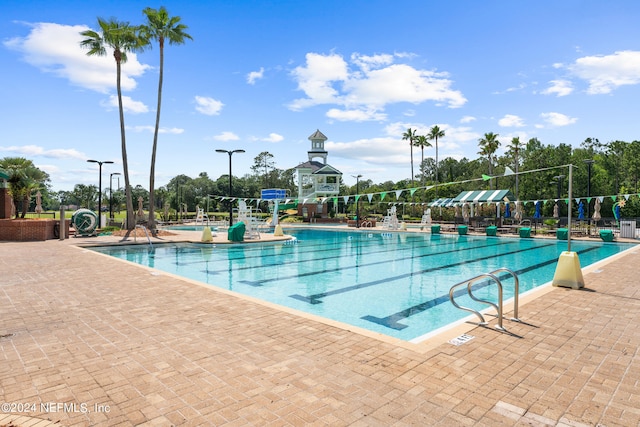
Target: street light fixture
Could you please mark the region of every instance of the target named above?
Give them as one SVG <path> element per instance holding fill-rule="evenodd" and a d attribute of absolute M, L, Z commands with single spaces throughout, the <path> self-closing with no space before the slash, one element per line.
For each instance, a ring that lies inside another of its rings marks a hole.
<path fill-rule="evenodd" d="M 357 175 L 352 175 L 352 177 L 356 178 L 356 228 L 360 228 L 359 213 L 359 196 L 358 198 L 359 192 L 359 179 L 363 176 L 359 174 Z"/>
<path fill-rule="evenodd" d="M 110 211 L 110 220 L 113 220 L 113 211 L 112 207 L 113 203 L 112 194 L 112 177 L 115 175 L 122 175 L 118 172 L 114 173 L 111 173 L 110 176 L 110 190 L 109 197 L 110 195 L 110 200 L 109 204 L 110 208 L 109 213 Z"/>
<path fill-rule="evenodd" d="M 229 215 L 230 213 L 229 222 L 229 227 L 231 227 L 233 223 L 233 206 L 231 202 L 232 192 L 232 155 L 235 153 L 243 153 L 246 151 L 242 149 L 230 150 L 232 151 L 221 149 L 214 150 L 219 153 L 227 153 L 229 156 L 229 199 L 230 197 L 229 204 Z"/>
<path fill-rule="evenodd" d="M 86 161 L 92 163 L 97 163 L 99 166 L 99 183 L 98 206 L 98 222 L 100 226 L 102 226 L 101 219 L 101 213 L 102 191 L 102 165 L 105 164 L 112 164 L 115 162 L 111 161 L 99 161 L 91 159 L 90 159 Z"/>

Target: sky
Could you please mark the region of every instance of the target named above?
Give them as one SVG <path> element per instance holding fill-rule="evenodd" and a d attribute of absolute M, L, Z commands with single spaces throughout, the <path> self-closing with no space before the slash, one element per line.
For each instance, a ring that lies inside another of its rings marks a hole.
<path fill-rule="evenodd" d="M 499 156 L 516 135 L 524 142 L 534 137 L 546 145 L 569 144 L 577 148 L 586 138 L 597 138 L 602 142 L 640 140 L 638 109 L 640 87 L 640 3 L 636 0 L 518 0 L 398 0 L 259 1 L 255 0 L 168 1 L 4 0 L 0 2 L 0 126 L 0 157 L 26 157 L 50 175 L 52 190 L 71 190 L 76 183 L 98 185 L 98 166 L 85 160 L 115 161 L 103 167 L 103 188 L 109 185 L 109 175 L 123 170 L 116 90 L 116 70 L 113 56 L 89 57 L 80 46 L 82 30 L 97 29 L 97 17 L 114 18 L 135 25 L 144 23 L 143 8 L 165 6 L 171 16 L 179 16 L 194 40 L 166 47 L 162 106 L 156 168 L 156 188 L 181 173 L 195 178 L 204 171 L 214 180 L 228 173 L 229 157 L 214 150 L 246 150 L 233 155 L 233 176 L 245 176 L 261 152 L 272 153 L 276 168 L 289 169 L 308 160 L 309 136 L 319 129 L 327 138 L 328 163 L 342 172 L 345 184 L 355 185 L 355 174 L 377 183 L 411 178 L 411 149 L 401 136 L 409 127 L 424 135 L 436 124 L 446 133 L 438 142 L 438 158 L 478 159 L 478 140 L 490 131 L 499 135 Z M 157 47 L 130 56 L 121 69 L 131 184 L 148 188 L 157 98 L 159 51 Z M 421 152 L 414 147 L 414 166 L 417 173 Z M 424 157 L 435 157 L 435 148 L 425 148 Z"/>

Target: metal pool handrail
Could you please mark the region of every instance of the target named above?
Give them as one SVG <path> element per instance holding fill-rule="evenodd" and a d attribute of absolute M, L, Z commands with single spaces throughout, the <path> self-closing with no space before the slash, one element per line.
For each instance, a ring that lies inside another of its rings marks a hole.
<path fill-rule="evenodd" d="M 450 300 L 455 307 L 475 314 L 480 320 L 479 325 L 487 325 L 485 318 L 479 311 L 471 308 L 461 306 L 455 302 L 455 290 L 460 287 L 466 284 L 469 296 L 474 300 L 481 303 L 487 304 L 493 307 L 497 311 L 498 324 L 495 328 L 506 332 L 502 322 L 503 318 L 503 286 L 501 280 L 494 274 L 500 272 L 505 272 L 512 275 L 515 280 L 514 305 L 514 316 L 511 320 L 519 322 L 518 315 L 518 304 L 519 282 L 516 274 L 511 270 L 503 267 L 488 273 L 484 273 L 456 284 L 452 286 L 449 292 L 449 296 Z M 482 279 L 488 279 L 494 281 L 498 287 L 498 305 L 488 301 L 480 299 L 474 296 L 472 290 L 472 284 Z"/>

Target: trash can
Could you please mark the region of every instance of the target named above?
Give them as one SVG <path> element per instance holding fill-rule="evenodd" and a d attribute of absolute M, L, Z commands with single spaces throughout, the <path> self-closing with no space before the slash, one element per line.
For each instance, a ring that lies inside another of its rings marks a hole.
<path fill-rule="evenodd" d="M 519 230 L 519 234 L 521 238 L 530 238 L 531 236 L 531 228 L 529 227 L 521 227 Z"/>
<path fill-rule="evenodd" d="M 466 235 L 468 232 L 468 226 L 466 225 L 459 225 L 457 228 L 458 234 L 461 235 Z"/>
<path fill-rule="evenodd" d="M 606 242 L 612 242 L 614 239 L 614 235 L 612 230 L 600 230 L 599 233 L 601 239 Z"/>
<path fill-rule="evenodd" d="M 558 228 L 556 234 L 558 240 L 567 240 L 568 238 L 568 229 L 564 228 Z"/>
<path fill-rule="evenodd" d="M 636 221 L 620 221 L 620 237 L 623 238 L 635 238 L 636 226 Z"/>
<path fill-rule="evenodd" d="M 486 229 L 486 235 L 489 236 L 496 236 L 497 234 L 497 226 L 488 226 Z"/>
<path fill-rule="evenodd" d="M 440 230 L 441 226 L 439 225 L 432 225 L 431 228 L 431 233 L 434 234 L 440 234 Z"/>
<path fill-rule="evenodd" d="M 239 222 L 229 227 L 228 232 L 228 239 L 229 241 L 233 241 L 240 242 L 244 240 L 245 229 L 245 225 L 244 222 Z"/>

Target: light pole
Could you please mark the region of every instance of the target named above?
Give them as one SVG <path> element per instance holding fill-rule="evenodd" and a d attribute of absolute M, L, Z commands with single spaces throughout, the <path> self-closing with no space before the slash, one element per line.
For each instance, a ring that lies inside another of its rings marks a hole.
<path fill-rule="evenodd" d="M 360 228 L 359 213 L 359 185 L 359 178 L 363 176 L 359 174 L 355 176 L 353 174 L 352 177 L 356 178 L 356 228 Z"/>
<path fill-rule="evenodd" d="M 105 164 L 112 164 L 115 162 L 111 161 L 99 161 L 91 159 L 87 160 L 87 162 L 93 163 L 97 163 L 99 166 L 99 183 L 98 206 L 98 222 L 100 226 L 101 227 L 102 227 L 101 218 L 101 213 L 102 189 L 101 184 L 102 186 L 102 165 Z"/>
<path fill-rule="evenodd" d="M 229 221 L 229 227 L 231 227 L 233 223 L 233 209 L 231 201 L 232 193 L 232 155 L 235 153 L 243 153 L 246 151 L 242 149 L 230 150 L 232 151 L 221 149 L 214 150 L 219 153 L 227 153 L 229 156 L 229 212 L 230 216 Z"/>
<path fill-rule="evenodd" d="M 591 185 L 591 171 L 592 165 L 595 161 L 591 159 L 583 160 L 585 164 L 586 163 L 588 168 L 588 172 L 587 193 L 587 198 L 590 199 Z M 590 215 L 590 200 L 587 200 L 587 209 L 588 207 L 587 214 L 587 219 L 589 222 L 591 218 Z"/>
<path fill-rule="evenodd" d="M 110 191 L 109 196 L 110 196 L 110 200 L 109 204 L 110 208 L 109 213 L 110 211 L 110 220 L 113 220 L 113 211 L 112 207 L 113 203 L 112 194 L 112 177 L 115 175 L 122 175 L 118 172 L 114 173 L 111 173 L 110 176 L 110 188 L 109 186 Z"/>
<path fill-rule="evenodd" d="M 562 179 L 566 176 L 562 175 L 558 175 L 553 177 L 557 180 L 557 199 L 556 203 L 558 206 L 558 212 L 560 212 L 560 206 L 559 201 L 561 196 L 562 186 Z"/>

